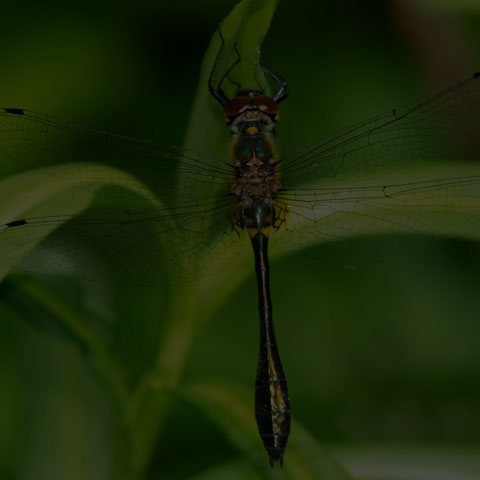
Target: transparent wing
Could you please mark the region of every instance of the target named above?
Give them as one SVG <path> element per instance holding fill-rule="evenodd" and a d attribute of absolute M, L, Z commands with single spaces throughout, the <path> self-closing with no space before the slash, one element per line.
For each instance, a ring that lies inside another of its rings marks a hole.
<path fill-rule="evenodd" d="M 0 229 L 0 261 L 36 272 L 79 275 L 88 278 L 103 278 L 114 267 L 121 276 L 147 282 L 197 277 L 218 268 L 233 256 L 242 243 L 231 225 L 231 212 L 236 207 L 229 193 L 232 174 L 228 165 L 208 156 L 173 147 L 165 147 L 93 130 L 36 113 L 4 108 L 0 113 L 0 154 L 5 161 L 20 162 L 27 166 L 44 166 L 52 178 L 95 194 L 95 198 L 115 198 L 114 205 L 92 205 L 80 216 L 63 211 L 61 202 L 50 207 L 48 216 L 26 219 L 8 218 Z M 379 183 L 385 176 L 411 165 L 430 161 L 434 168 L 445 160 L 465 159 L 477 153 L 480 133 L 480 76 L 476 76 L 423 99 L 309 144 L 283 158 L 280 163 L 284 186 L 278 201 L 287 214 L 286 226 L 276 231 L 272 249 L 278 253 L 325 242 L 336 242 L 358 236 L 385 234 L 399 235 L 408 234 L 450 235 L 476 238 L 478 227 L 479 172 L 471 170 L 461 177 L 456 168 L 443 175 L 434 169 L 415 182 L 409 169 L 407 178 Z M 140 197 L 142 207 L 133 207 Z"/>
<path fill-rule="evenodd" d="M 283 176 L 283 183 L 286 188 L 309 186 L 343 185 L 350 186 L 356 181 L 401 170 L 421 162 L 447 160 L 478 156 L 480 149 L 478 141 L 480 137 L 480 74 L 476 74 L 472 77 L 426 97 L 307 144 L 295 151 L 288 154 L 280 160 L 280 169 Z"/>
<path fill-rule="evenodd" d="M 126 210 L 90 208 L 78 215 L 53 215 L 16 220 L 0 226 L 0 262 L 30 273 L 84 278 L 89 280 L 102 281 L 117 278 L 147 284 L 189 280 L 202 277 L 224 267 L 242 246 L 240 235 L 233 230 L 228 214 L 228 209 L 231 204 L 229 200 L 194 207 L 172 209 L 152 208 Z"/>
<path fill-rule="evenodd" d="M 430 180 L 420 180 L 407 183 L 363 186 L 344 188 L 305 188 L 282 192 L 279 204 L 285 208 L 287 218 L 286 227 L 275 232 L 272 244 L 272 253 L 277 254 L 322 244 L 334 246 L 326 248 L 324 253 L 335 263 L 360 263 L 390 256 L 402 249 L 410 250 L 412 246 L 423 242 L 418 236 L 459 238 L 480 241 L 480 164 L 467 166 L 468 175 L 456 177 L 442 177 L 442 171 L 422 172 L 419 176 L 430 176 Z"/>
<path fill-rule="evenodd" d="M 204 196 L 206 192 L 213 194 L 224 191 L 231 180 L 232 171 L 226 163 L 216 158 L 193 151 L 177 147 L 157 145 L 147 141 L 112 134 L 69 122 L 47 115 L 26 110 L 11 108 L 2 108 L 0 112 L 0 161 L 4 164 L 21 165 L 27 168 L 43 167 L 50 176 L 69 185 L 86 190 L 96 189 L 99 183 L 106 184 L 136 177 L 146 189 L 137 188 L 137 193 L 143 194 L 148 189 L 164 196 L 163 201 L 181 200 L 186 201 L 195 196 Z M 129 191 L 103 191 L 103 194 L 113 196 L 129 196 Z M 97 169 L 98 165 L 115 168 L 103 171 Z"/>
<path fill-rule="evenodd" d="M 348 261 L 370 260 L 380 256 L 387 256 L 418 242 L 419 235 L 426 237 L 438 236 L 459 237 L 480 240 L 480 162 L 480 75 L 476 74 L 470 78 L 424 98 L 310 143 L 280 159 L 283 189 L 278 200 L 286 220 L 286 228 L 275 231 L 275 241 L 271 242 L 273 254 L 320 244 L 330 244 L 334 263 L 348 257 L 348 249 L 353 252 Z M 368 239 L 357 248 L 352 248 L 362 239 Z"/>
<path fill-rule="evenodd" d="M 217 159 L 181 148 L 155 145 L 145 141 L 123 137 L 91 129 L 38 113 L 17 109 L 0 109 L 0 158 L 4 168 L 10 163 L 46 173 L 45 184 L 51 178 L 65 187 L 62 196 L 54 189 L 33 199 L 31 205 L 42 204 L 41 215 L 26 217 L 11 214 L 20 209 L 14 204 L 10 210 L 0 209 L 0 262 L 29 272 L 81 277 L 100 281 L 112 275 L 142 283 L 165 282 L 196 278 L 222 267 L 241 247 L 238 234 L 232 229 L 231 212 L 235 207 L 230 191 L 232 173 L 229 166 Z M 82 208 L 70 209 L 69 200 L 77 191 L 90 193 L 89 199 Z"/>

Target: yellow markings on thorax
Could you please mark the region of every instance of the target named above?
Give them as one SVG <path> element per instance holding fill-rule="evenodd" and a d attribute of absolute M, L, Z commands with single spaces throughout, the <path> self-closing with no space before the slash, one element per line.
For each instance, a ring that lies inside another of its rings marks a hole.
<path fill-rule="evenodd" d="M 256 166 L 258 167 L 262 165 L 263 165 L 263 163 L 259 157 L 258 158 L 257 154 L 255 150 L 253 150 L 249 160 L 246 164 L 247 166 L 252 167 Z"/>
<path fill-rule="evenodd" d="M 259 231 L 258 229 L 254 228 L 247 228 L 247 231 L 250 239 L 252 239 L 256 237 L 256 236 L 259 232 L 268 238 L 270 234 L 271 228 L 272 227 L 268 226 L 263 228 Z"/>

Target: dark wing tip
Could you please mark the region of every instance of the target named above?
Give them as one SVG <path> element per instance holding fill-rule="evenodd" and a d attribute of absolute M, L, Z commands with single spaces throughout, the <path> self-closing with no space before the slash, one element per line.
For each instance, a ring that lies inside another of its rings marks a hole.
<path fill-rule="evenodd" d="M 479 78 L 480 76 L 480 70 L 479 72 L 475 72 L 473 75 L 473 78 Z"/>
<path fill-rule="evenodd" d="M 4 225 L 7 227 L 14 227 L 23 225 L 27 224 L 27 221 L 24 219 L 20 219 L 22 220 L 17 220 L 9 222 Z"/>
<path fill-rule="evenodd" d="M 15 108 L 4 108 L 4 110 L 7 114 L 8 113 L 19 115 L 24 115 L 24 111 L 23 109 Z"/>

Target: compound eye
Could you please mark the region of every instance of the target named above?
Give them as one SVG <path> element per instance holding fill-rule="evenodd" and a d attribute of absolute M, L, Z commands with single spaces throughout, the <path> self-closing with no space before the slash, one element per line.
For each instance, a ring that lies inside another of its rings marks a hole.
<path fill-rule="evenodd" d="M 260 95 L 253 98 L 253 103 L 259 110 L 275 117 L 278 115 L 278 106 L 275 101 L 268 97 L 264 95 Z"/>
<path fill-rule="evenodd" d="M 251 103 L 251 98 L 244 96 L 237 96 L 230 101 L 224 108 L 224 115 L 226 119 L 230 119 L 237 116 L 245 110 Z"/>

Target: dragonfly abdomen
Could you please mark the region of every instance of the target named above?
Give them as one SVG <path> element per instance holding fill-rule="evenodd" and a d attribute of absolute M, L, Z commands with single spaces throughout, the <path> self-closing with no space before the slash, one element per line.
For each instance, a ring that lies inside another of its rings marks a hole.
<path fill-rule="evenodd" d="M 249 229 L 255 260 L 255 269 L 257 278 L 260 320 L 260 347 L 255 385 L 255 415 L 259 432 L 270 459 L 271 466 L 277 459 L 283 465 L 283 454 L 286 447 L 290 431 L 290 404 L 286 377 L 284 373 L 276 343 L 272 315 L 272 306 L 269 285 L 268 236 L 263 234 L 262 231 Z"/>
<path fill-rule="evenodd" d="M 282 462 L 290 431 L 290 405 L 286 378 L 284 373 L 275 339 L 269 283 L 268 240 L 272 226 L 278 228 L 276 216 L 276 199 L 280 190 L 280 181 L 278 171 L 278 159 L 272 130 L 278 115 L 278 109 L 274 102 L 256 92 L 250 92 L 249 96 L 238 96 L 225 109 L 225 115 L 232 131 L 231 150 L 235 175 L 232 192 L 236 199 L 240 213 L 239 224 L 247 230 L 254 250 L 256 275 L 257 279 L 260 321 L 260 347 L 255 385 L 255 415 L 259 432 L 270 459 L 271 466 L 276 461 Z"/>

